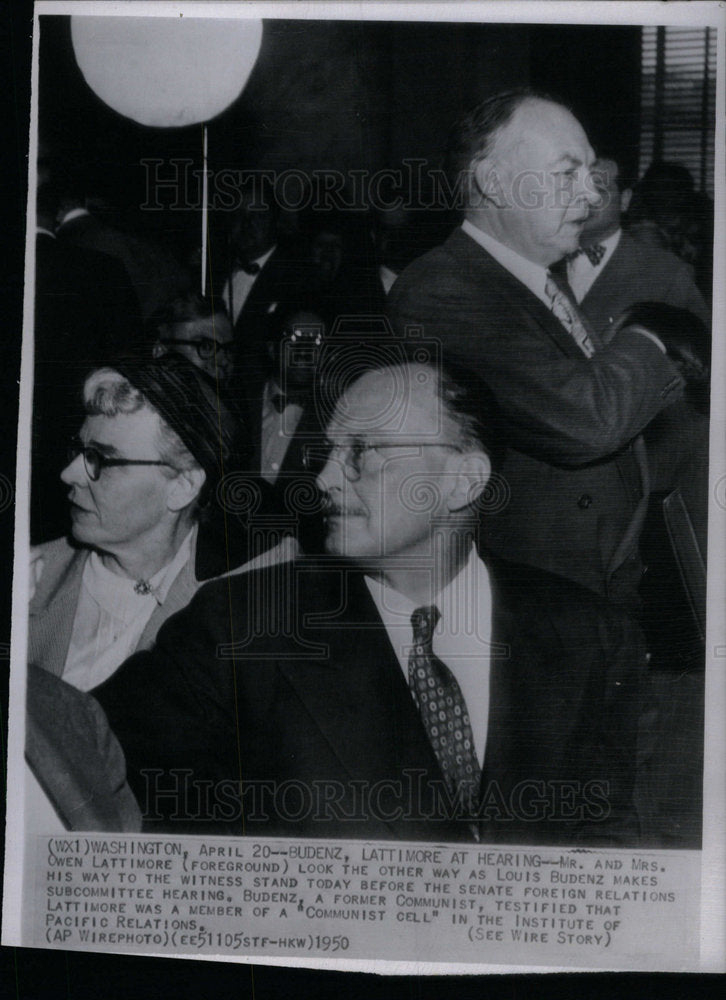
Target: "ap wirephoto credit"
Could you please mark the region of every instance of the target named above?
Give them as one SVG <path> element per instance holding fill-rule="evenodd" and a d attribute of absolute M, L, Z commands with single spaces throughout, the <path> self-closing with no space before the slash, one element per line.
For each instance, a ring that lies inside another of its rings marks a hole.
<path fill-rule="evenodd" d="M 39 948 L 424 973 L 535 970 L 717 971 L 722 970 L 724 797 L 724 511 L 724 291 L 714 276 L 723 265 L 723 11 L 719 5 L 588 4 L 498 5 L 305 5 L 157 3 L 36 4 L 18 470 L 3 943 Z"/>

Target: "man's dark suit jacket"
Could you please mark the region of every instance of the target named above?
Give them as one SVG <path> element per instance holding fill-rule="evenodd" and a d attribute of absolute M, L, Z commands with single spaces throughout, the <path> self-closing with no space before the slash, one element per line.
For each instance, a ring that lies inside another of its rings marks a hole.
<path fill-rule="evenodd" d="M 264 496 L 266 511 L 274 512 L 288 519 L 290 532 L 296 535 L 305 552 L 314 553 L 323 551 L 324 527 L 321 516 L 322 496 L 316 485 L 316 476 L 323 464 L 321 446 L 323 435 L 322 407 L 315 393 L 312 389 L 302 402 L 303 410 L 294 432 L 291 436 L 274 484 L 270 485 Z M 244 396 L 244 423 L 250 447 L 250 466 L 255 476 L 261 477 L 262 447 L 262 412 L 265 387 L 271 377 L 268 370 L 268 377 L 261 379 L 251 377 L 249 368 L 243 371 L 238 380 Z"/>
<path fill-rule="evenodd" d="M 661 302 L 690 311 L 710 327 L 709 310 L 694 281 L 692 271 L 687 264 L 670 252 L 651 243 L 640 242 L 623 230 L 618 245 L 580 304 L 580 308 L 595 329 L 606 342 L 611 338 L 613 325 L 624 310 L 637 302 L 650 301 Z"/>
<path fill-rule="evenodd" d="M 295 299 L 304 287 L 309 274 L 309 268 L 305 261 L 296 253 L 278 245 L 258 274 L 244 302 L 234 325 L 235 339 L 242 353 L 249 346 L 254 345 L 259 346 L 264 344 L 270 318 L 282 304 Z"/>
<path fill-rule="evenodd" d="M 56 233 L 58 239 L 65 247 L 74 246 L 106 254 L 117 260 L 127 273 L 138 301 L 139 322 L 146 323 L 156 310 L 184 289 L 187 279 L 183 270 L 171 255 L 155 244 L 107 224 L 90 212 L 60 224 Z"/>
<path fill-rule="evenodd" d="M 153 650 L 135 655 L 105 684 L 94 691 L 125 751 L 131 785 L 141 804 L 148 831 L 445 840 L 473 840 L 470 822 L 453 819 L 435 790 L 444 788 L 442 776 L 398 661 L 361 573 L 342 563 L 325 567 L 304 560 L 204 587 L 187 608 L 164 625 Z M 631 621 L 582 588 L 531 569 L 491 563 L 494 608 L 488 734 L 482 786 L 486 807 L 480 827 L 481 839 L 514 843 L 631 842 L 636 833 L 631 805 L 643 654 L 640 632 Z M 240 781 L 245 812 L 240 813 Z"/>
<path fill-rule="evenodd" d="M 448 355 L 490 386 L 504 415 L 504 435 L 511 446 L 493 504 L 483 523 L 487 546 L 501 556 L 550 571 L 625 603 L 631 602 L 641 573 L 636 541 L 621 549 L 642 492 L 642 475 L 629 443 L 663 408 L 679 397 L 682 381 L 673 365 L 648 337 L 620 335 L 588 360 L 548 308 L 460 228 L 445 243 L 412 263 L 394 285 L 388 299 L 390 316 L 396 332 L 403 336 L 412 325 L 422 329 L 424 340 L 434 340 Z"/>

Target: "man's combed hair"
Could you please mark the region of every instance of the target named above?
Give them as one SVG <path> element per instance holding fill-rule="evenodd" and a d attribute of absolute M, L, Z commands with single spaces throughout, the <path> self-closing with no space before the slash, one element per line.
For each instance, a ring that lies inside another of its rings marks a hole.
<path fill-rule="evenodd" d="M 133 414 L 145 408 L 159 416 L 159 457 L 172 468 L 180 471 L 195 468 L 198 464 L 176 433 L 171 429 L 142 393 L 118 372 L 111 368 L 102 368 L 96 370 L 89 375 L 84 383 L 83 394 L 84 407 L 87 414 L 114 417 L 120 414 Z"/>
<path fill-rule="evenodd" d="M 499 132 L 510 122 L 517 109 L 528 99 L 553 101 L 549 95 L 526 88 L 521 88 L 503 92 L 486 99 L 467 112 L 458 120 L 450 131 L 445 154 L 446 173 L 452 186 L 460 185 L 477 162 L 487 157 L 491 152 Z"/>

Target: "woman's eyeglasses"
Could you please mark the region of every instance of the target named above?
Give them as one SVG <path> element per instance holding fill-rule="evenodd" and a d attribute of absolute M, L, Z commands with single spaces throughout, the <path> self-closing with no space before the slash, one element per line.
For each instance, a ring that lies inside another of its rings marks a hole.
<path fill-rule="evenodd" d="M 104 468 L 136 465 L 153 466 L 165 466 L 173 468 L 169 463 L 161 460 L 116 458 L 106 456 L 94 446 L 84 444 L 80 439 L 76 438 L 70 444 L 68 448 L 68 464 L 74 461 L 79 455 L 83 456 L 86 473 L 91 481 L 97 482 Z"/>

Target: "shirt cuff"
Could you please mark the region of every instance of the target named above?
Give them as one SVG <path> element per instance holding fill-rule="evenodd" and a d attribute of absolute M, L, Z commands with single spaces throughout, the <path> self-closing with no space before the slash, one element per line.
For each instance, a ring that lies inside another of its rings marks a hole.
<path fill-rule="evenodd" d="M 631 329 L 650 339 L 659 349 L 663 354 L 667 353 L 665 346 L 658 336 L 641 326 L 636 324 Z"/>

